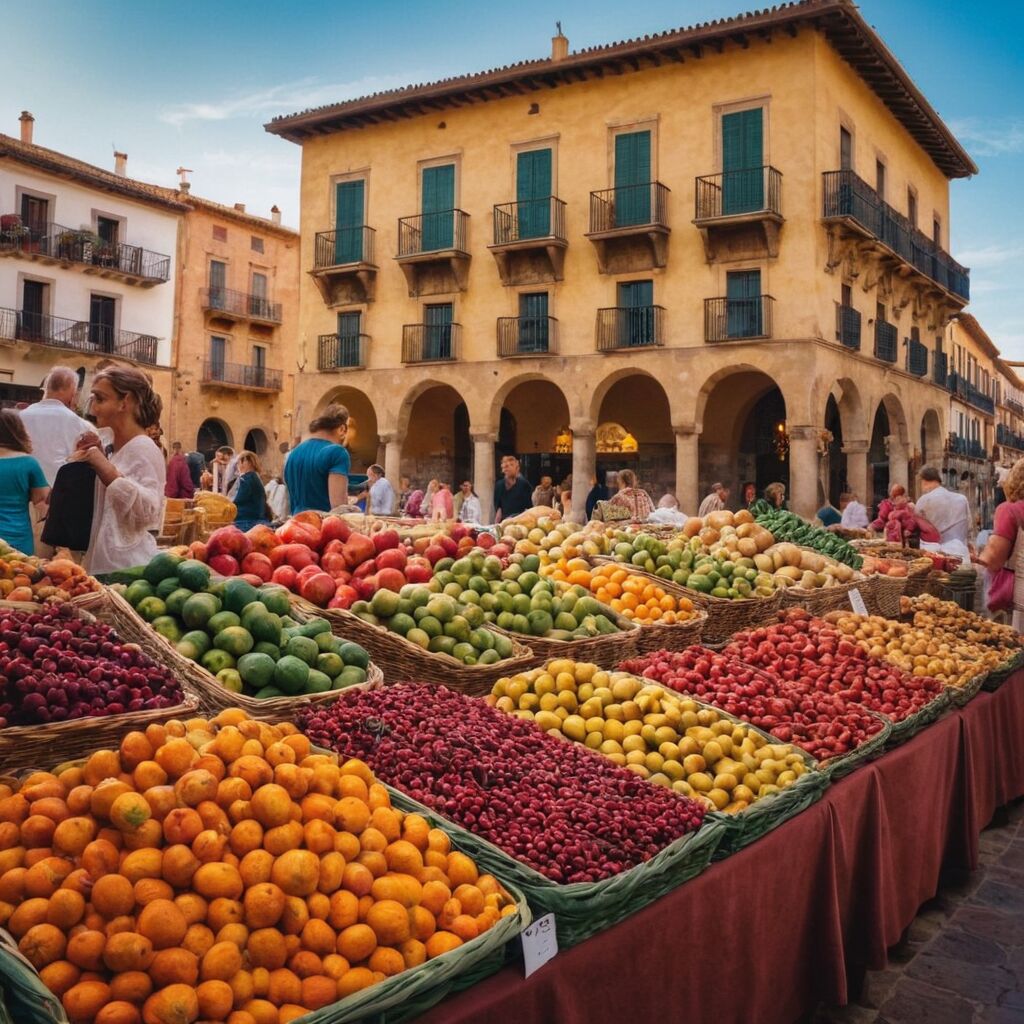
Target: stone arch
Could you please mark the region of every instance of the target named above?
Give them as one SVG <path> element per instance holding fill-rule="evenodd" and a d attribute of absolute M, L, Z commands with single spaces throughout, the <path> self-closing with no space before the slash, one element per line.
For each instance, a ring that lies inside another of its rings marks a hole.
<path fill-rule="evenodd" d="M 878 401 L 874 408 L 874 414 L 872 418 L 872 429 L 880 407 L 884 410 L 889 422 L 891 436 L 896 436 L 903 445 L 907 445 L 910 441 L 908 418 L 902 397 L 891 391 L 884 394 Z"/>
<path fill-rule="evenodd" d="M 347 385 L 336 385 L 322 395 L 316 406 L 316 414 L 322 412 L 328 405 L 336 403 L 346 406 L 350 415 L 350 431 L 346 443 L 351 459 L 353 472 L 364 473 L 366 467 L 378 461 L 378 418 L 374 402 L 363 390 Z"/>
<path fill-rule="evenodd" d="M 743 389 L 745 379 L 749 383 L 751 378 L 744 378 L 737 375 L 751 375 L 766 379 L 781 393 L 786 409 L 788 419 L 795 423 L 805 424 L 822 414 L 815 406 L 813 412 L 810 392 L 805 383 L 798 388 L 795 382 L 788 381 L 788 375 L 778 374 L 752 363 L 739 363 L 733 362 L 722 366 L 707 375 L 699 388 L 694 389 L 695 401 L 693 409 L 693 422 L 698 432 L 702 432 L 709 398 L 718 385 L 729 378 L 738 377 L 736 384 L 738 388 Z"/>
<path fill-rule="evenodd" d="M 461 392 L 449 383 L 434 379 L 426 379 L 410 388 L 397 408 L 397 435 L 401 440 L 400 476 L 410 478 L 414 486 L 424 487 L 433 477 L 455 486 L 456 479 L 471 478 L 472 444 L 470 433 L 471 413 Z"/>
<path fill-rule="evenodd" d="M 555 483 L 560 483 L 571 475 L 572 459 L 570 446 L 558 449 L 557 440 L 571 422 L 571 407 L 561 386 L 540 374 L 520 375 L 501 387 L 496 395 L 497 421 L 495 461 L 509 453 L 519 458 L 523 475 L 530 481 L 538 482 L 545 476 L 551 476 Z"/>
<path fill-rule="evenodd" d="M 244 441 L 244 448 L 253 452 L 258 456 L 263 457 L 269 452 L 269 440 L 265 431 L 259 427 L 254 427 L 247 431 Z"/>
<path fill-rule="evenodd" d="M 523 372 L 510 377 L 501 383 L 493 395 L 484 417 L 478 428 L 476 423 L 472 424 L 475 430 L 480 428 L 480 432 L 495 433 L 499 430 L 502 410 L 511 394 L 525 385 L 533 383 L 543 384 L 556 391 L 566 406 L 566 417 L 573 419 L 573 403 L 563 384 L 554 381 L 546 374 L 539 372 Z"/>
<path fill-rule="evenodd" d="M 672 397 L 657 376 L 647 370 L 632 365 L 616 369 L 604 377 L 593 389 L 590 396 L 589 405 L 585 410 L 585 418 L 593 428 L 599 425 L 602 406 L 609 393 L 624 381 L 634 377 L 652 382 L 664 397 L 669 410 L 670 422 L 675 423 L 678 419 L 677 411 L 673 406 Z"/>
<path fill-rule="evenodd" d="M 216 417 L 211 417 L 206 419 L 201 423 L 196 436 L 196 450 L 202 453 L 209 462 L 218 448 L 226 445 L 234 447 L 233 440 L 233 434 L 229 425 L 226 421 Z"/>
<path fill-rule="evenodd" d="M 870 425 L 867 420 L 865 405 L 858 385 L 850 377 L 841 377 L 834 382 L 828 396 L 834 399 L 840 418 L 844 443 L 868 440 Z"/>
<path fill-rule="evenodd" d="M 932 407 L 924 412 L 921 421 L 919 441 L 922 465 L 931 464 L 940 468 L 945 445 L 940 412 Z"/>

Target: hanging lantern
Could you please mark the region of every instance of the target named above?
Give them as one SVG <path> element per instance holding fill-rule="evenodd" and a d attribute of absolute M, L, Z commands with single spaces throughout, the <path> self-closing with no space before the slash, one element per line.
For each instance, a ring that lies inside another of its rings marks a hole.
<path fill-rule="evenodd" d="M 786 430 L 786 426 L 784 421 L 779 421 L 775 426 L 772 439 L 772 446 L 779 461 L 785 461 L 789 452 L 790 444 L 789 436 Z"/>

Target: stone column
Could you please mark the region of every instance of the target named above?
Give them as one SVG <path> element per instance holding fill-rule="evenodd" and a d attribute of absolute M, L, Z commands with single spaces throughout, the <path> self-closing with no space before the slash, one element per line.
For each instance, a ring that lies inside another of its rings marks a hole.
<path fill-rule="evenodd" d="M 819 429 L 809 426 L 789 427 L 790 448 L 789 453 L 790 467 L 789 506 L 792 511 L 808 519 L 813 518 L 819 506 L 817 492 L 819 455 L 817 449 Z"/>
<path fill-rule="evenodd" d="M 573 444 L 572 459 L 572 517 L 574 521 L 581 523 L 587 522 L 586 507 L 586 500 L 592 486 L 592 480 L 596 472 L 596 446 L 595 431 L 591 424 L 572 427 Z"/>
<path fill-rule="evenodd" d="M 481 518 L 484 523 L 491 523 L 494 517 L 493 498 L 495 482 L 494 449 L 496 435 L 492 433 L 472 433 L 474 455 L 473 470 L 473 485 L 481 505 Z"/>
<path fill-rule="evenodd" d="M 909 484 L 908 463 L 909 455 L 906 445 L 900 442 L 898 435 L 890 435 L 886 438 L 889 464 L 889 484 L 890 488 L 895 484 L 901 484 L 909 491 Z"/>
<path fill-rule="evenodd" d="M 675 493 L 681 512 L 694 517 L 700 505 L 699 484 L 699 435 L 692 426 L 680 427 L 674 427 L 676 451 Z"/>
<path fill-rule="evenodd" d="M 851 489 L 861 503 L 870 507 L 872 500 L 872 485 L 869 476 L 868 455 L 869 441 L 851 441 L 843 446 L 842 450 L 846 457 L 846 477 Z"/>
<path fill-rule="evenodd" d="M 384 449 L 384 457 L 383 464 L 386 478 L 395 490 L 396 497 L 400 492 L 402 444 L 398 434 L 381 434 L 379 439 Z"/>

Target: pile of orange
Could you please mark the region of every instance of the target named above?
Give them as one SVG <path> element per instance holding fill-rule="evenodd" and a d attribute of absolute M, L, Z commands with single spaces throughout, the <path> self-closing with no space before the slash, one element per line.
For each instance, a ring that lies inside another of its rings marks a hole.
<path fill-rule="evenodd" d="M 688 621 L 695 613 L 694 604 L 687 598 L 674 596 L 648 577 L 633 573 L 618 563 L 609 563 L 591 567 L 584 559 L 560 559 L 544 567 L 543 572 L 557 581 L 585 587 L 601 602 L 626 618 L 642 624 L 657 622 L 669 624 Z"/>
<path fill-rule="evenodd" d="M 460 946 L 515 911 L 514 901 L 492 876 L 479 873 L 472 858 L 451 849 L 448 837 L 421 816 L 398 811 L 364 762 L 311 752 L 309 740 L 288 723 L 270 727 L 233 708 L 210 721 L 169 722 L 126 735 L 118 750 L 98 750 L 83 764 L 28 776 L 16 791 L 0 786 L 0 917 L 47 986 L 61 999 L 71 1024 L 189 1024 L 197 1020 L 235 1024 L 283 1024 Z"/>

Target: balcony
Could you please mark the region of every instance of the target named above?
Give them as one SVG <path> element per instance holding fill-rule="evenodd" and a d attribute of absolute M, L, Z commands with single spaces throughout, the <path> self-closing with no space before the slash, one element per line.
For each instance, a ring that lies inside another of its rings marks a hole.
<path fill-rule="evenodd" d="M 912 339 L 907 339 L 906 368 L 907 372 L 922 379 L 927 375 L 928 363 L 928 348 L 919 341 Z"/>
<path fill-rule="evenodd" d="M 493 209 L 494 243 L 488 247 L 493 254 L 503 285 L 510 286 L 562 280 L 565 250 L 567 246 L 565 227 L 565 203 L 553 195 L 544 199 L 496 204 Z"/>
<path fill-rule="evenodd" d="M 314 266 L 310 273 L 327 306 L 373 302 L 378 267 L 375 262 L 375 230 L 366 225 L 356 227 L 316 233 L 314 241 Z"/>
<path fill-rule="evenodd" d="M 697 177 L 696 182 L 694 223 L 701 233 L 705 248 L 706 260 L 710 263 L 726 260 L 777 257 L 780 231 L 783 220 L 781 213 L 781 173 L 770 165 Z"/>
<path fill-rule="evenodd" d="M 890 363 L 895 364 L 897 359 L 898 339 L 897 329 L 894 325 L 882 320 L 876 320 L 875 325 L 874 354 L 877 359 Z"/>
<path fill-rule="evenodd" d="M 859 351 L 861 346 L 861 314 L 855 308 L 836 303 L 836 334 L 837 338 L 845 348 L 852 350 Z"/>
<path fill-rule="evenodd" d="M 1007 407 L 1018 415 L 1024 417 L 1024 405 L 1017 398 L 1007 398 L 1006 403 Z"/>
<path fill-rule="evenodd" d="M 558 320 L 550 316 L 535 316 L 533 317 L 519 317 L 497 318 L 497 354 L 499 358 L 506 358 L 522 356 L 540 356 L 557 353 Z"/>
<path fill-rule="evenodd" d="M 647 306 L 602 308 L 597 311 L 596 332 L 596 348 L 598 352 L 610 352 L 663 346 L 664 342 L 664 308 L 656 305 Z"/>
<path fill-rule="evenodd" d="M 66 268 L 81 267 L 85 273 L 119 281 L 126 284 L 148 287 L 169 281 L 171 257 L 124 243 L 106 241 L 88 230 L 75 230 L 52 223 L 37 225 L 23 223 L 20 215 L 0 215 L 0 256 L 17 256 L 50 265 L 60 265 Z"/>
<path fill-rule="evenodd" d="M 945 388 L 947 382 L 947 366 L 948 360 L 945 353 L 936 351 L 933 357 L 933 383 Z"/>
<path fill-rule="evenodd" d="M 848 256 L 854 257 L 866 239 L 872 244 L 882 269 L 895 269 L 901 277 L 917 276 L 926 285 L 939 288 L 952 308 L 961 309 L 969 299 L 969 272 L 932 240 L 881 198 L 878 193 L 851 170 L 824 172 L 823 218 L 830 227 L 828 269 L 833 270 Z"/>
<path fill-rule="evenodd" d="M 669 229 L 667 219 L 668 188 L 659 181 L 590 192 L 590 229 L 587 236 L 595 245 L 600 273 L 627 273 L 664 267 L 667 259 Z"/>
<path fill-rule="evenodd" d="M 90 354 L 115 356 L 157 366 L 158 340 L 155 336 L 115 329 L 105 325 L 12 309 L 4 308 L 0 310 L 0 339 L 25 342 Z"/>
<path fill-rule="evenodd" d="M 263 366 L 229 363 L 216 360 L 204 359 L 201 382 L 203 385 L 236 389 L 262 391 L 266 392 L 281 391 L 283 375 L 281 370 L 270 369 Z"/>
<path fill-rule="evenodd" d="M 1013 448 L 1024 453 L 1024 435 L 1019 434 L 1002 424 L 999 424 L 996 429 L 996 441 L 999 445 Z"/>
<path fill-rule="evenodd" d="M 280 324 L 282 319 L 281 304 L 272 302 L 264 297 L 254 295 L 226 288 L 208 287 L 200 289 L 202 308 L 221 318 L 238 321 L 250 321 L 259 323 Z"/>
<path fill-rule="evenodd" d="M 771 337 L 774 299 L 769 294 L 740 299 L 720 297 L 704 299 L 704 329 L 706 342 L 765 339 Z"/>
<path fill-rule="evenodd" d="M 449 293 L 466 289 L 470 257 L 468 245 L 469 214 L 457 209 L 445 211 L 400 218 L 398 224 L 398 254 L 396 258 L 406 277 L 410 297 Z"/>
<path fill-rule="evenodd" d="M 457 323 L 443 324 L 431 324 L 419 323 L 403 325 L 402 350 L 402 362 L 406 364 L 458 361 L 461 335 L 461 325 Z"/>
<path fill-rule="evenodd" d="M 985 412 L 989 415 L 994 415 L 995 406 L 994 400 L 958 373 L 953 372 L 948 375 L 947 386 L 950 392 L 963 401 Z"/>
<path fill-rule="evenodd" d="M 368 347 L 370 339 L 367 334 L 325 334 L 318 337 L 318 370 L 325 372 L 347 369 L 363 369 L 367 366 Z"/>
<path fill-rule="evenodd" d="M 984 459 L 988 457 L 984 446 L 980 440 L 967 438 L 955 433 L 950 433 L 947 443 L 947 453 L 957 456 L 976 459 Z"/>

